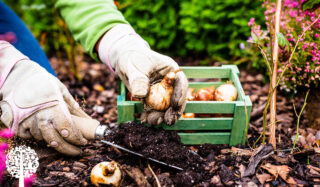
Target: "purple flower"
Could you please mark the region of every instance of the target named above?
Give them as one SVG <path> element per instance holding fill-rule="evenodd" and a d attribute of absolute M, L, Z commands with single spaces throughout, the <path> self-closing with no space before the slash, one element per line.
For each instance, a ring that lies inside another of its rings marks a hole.
<path fill-rule="evenodd" d="M 317 32 L 315 35 L 315 38 L 318 38 L 319 36 L 319 34 Z"/>
<path fill-rule="evenodd" d="M 6 162 L 5 164 L 6 160 L 6 154 L 2 152 L 0 152 L 0 185 L 2 182 L 2 174 L 3 172 L 6 168 Z"/>
<path fill-rule="evenodd" d="M 3 152 L 9 148 L 8 144 L 6 143 L 0 143 L 0 152 Z"/>
<path fill-rule="evenodd" d="M 248 23 L 248 25 L 250 28 L 253 24 L 254 25 L 255 18 L 251 18 Z"/>
<path fill-rule="evenodd" d="M 0 137 L 4 138 L 9 139 L 14 136 L 14 135 L 13 131 L 9 128 L 7 128 L 0 131 Z"/>
<path fill-rule="evenodd" d="M 27 187 L 31 187 L 33 182 L 34 182 L 34 181 L 36 177 L 33 173 L 32 176 L 31 174 L 28 178 L 24 178 L 24 185 Z"/>

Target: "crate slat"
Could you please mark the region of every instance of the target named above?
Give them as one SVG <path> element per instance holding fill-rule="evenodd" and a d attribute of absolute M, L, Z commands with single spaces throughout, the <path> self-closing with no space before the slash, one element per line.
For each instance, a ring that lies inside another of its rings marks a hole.
<path fill-rule="evenodd" d="M 226 82 L 189 82 L 189 87 L 191 88 L 195 88 L 196 92 L 199 89 L 207 87 L 214 86 L 216 88 L 225 83 Z"/>
<path fill-rule="evenodd" d="M 229 114 L 234 112 L 234 107 L 236 103 L 237 102 L 229 102 L 211 101 L 188 101 L 185 109 L 185 113 L 214 113 Z"/>
<path fill-rule="evenodd" d="M 125 99 L 126 97 L 126 88 L 123 82 L 121 80 L 120 89 L 120 95 L 124 97 Z"/>
<path fill-rule="evenodd" d="M 228 144 L 229 142 L 230 136 L 230 132 L 207 132 L 205 133 L 178 133 L 179 137 L 180 135 L 181 141 L 185 144 L 192 145 L 209 143 L 212 144 Z"/>
<path fill-rule="evenodd" d="M 189 66 L 185 66 L 181 68 L 185 74 L 188 78 L 228 78 L 230 77 L 231 69 L 227 67 L 223 68 L 224 67 L 209 67 Z"/>
<path fill-rule="evenodd" d="M 121 101 L 117 103 L 117 112 L 118 120 L 117 118 L 118 123 L 132 121 L 136 120 L 135 119 L 135 115 L 134 117 L 135 111 L 135 105 L 133 103 L 124 101 Z"/>
<path fill-rule="evenodd" d="M 233 122 L 233 118 L 181 118 L 177 123 L 172 126 L 162 125 L 163 128 L 167 130 L 231 130 L 231 129 Z"/>
<path fill-rule="evenodd" d="M 234 107 L 236 103 L 237 102 L 230 102 L 210 101 L 188 101 L 186 106 L 185 113 L 213 113 L 226 114 L 230 114 L 234 112 Z M 139 101 L 129 101 L 135 105 L 136 113 L 142 113 L 143 111 L 143 104 Z M 204 108 L 204 104 L 205 102 L 205 106 Z"/>

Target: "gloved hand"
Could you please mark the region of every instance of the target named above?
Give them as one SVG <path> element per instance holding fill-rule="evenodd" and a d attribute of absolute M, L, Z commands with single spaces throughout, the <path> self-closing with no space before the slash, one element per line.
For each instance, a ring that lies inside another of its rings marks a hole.
<path fill-rule="evenodd" d="M 120 78 L 132 94 L 133 97 L 140 98 L 145 98 L 149 91 L 150 84 L 164 77 L 169 72 L 179 69 L 178 64 L 168 56 L 162 55 L 150 49 L 149 45 L 137 34 L 135 32 L 131 26 L 124 24 L 119 24 L 108 31 L 102 38 L 98 44 L 98 53 L 101 61 L 107 64 L 111 70 L 114 68 Z M 183 113 L 186 103 L 186 96 L 188 85 L 188 80 L 181 70 L 177 75 L 174 85 L 174 89 L 171 98 L 170 107 L 164 112 L 149 110 L 144 110 L 141 116 L 141 122 L 147 122 L 152 125 L 157 125 L 163 122 L 169 125 L 173 125 Z"/>
<path fill-rule="evenodd" d="M 6 126 L 11 128 L 19 136 L 23 138 L 29 138 L 33 137 L 38 140 L 45 140 L 51 147 L 64 154 L 72 156 L 79 155 L 82 151 L 76 145 L 84 145 L 88 142 L 83 136 L 79 129 L 83 128 L 87 128 L 86 125 L 91 125 L 90 128 L 95 129 L 99 124 L 99 122 L 90 118 L 80 107 L 70 94 L 65 86 L 55 77 L 50 74 L 43 68 L 22 54 L 6 41 L 0 41 L 0 91 L 2 99 L 0 105 L 2 111 L 1 120 Z"/>

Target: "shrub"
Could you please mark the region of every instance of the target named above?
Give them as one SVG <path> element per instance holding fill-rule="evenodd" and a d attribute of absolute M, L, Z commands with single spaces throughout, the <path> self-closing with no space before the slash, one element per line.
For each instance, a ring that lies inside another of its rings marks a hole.
<path fill-rule="evenodd" d="M 280 31 L 282 33 L 277 33 L 279 40 L 279 45 L 282 45 L 280 51 L 279 59 L 280 63 L 278 71 L 280 73 L 285 70 L 284 75 L 281 79 L 280 85 L 280 89 L 289 92 L 297 93 L 297 89 L 303 87 L 309 88 L 310 87 L 318 87 L 320 78 L 319 74 L 320 72 L 320 42 L 319 38 L 320 34 L 319 27 L 320 29 L 320 19 L 306 32 L 307 27 L 311 25 L 317 19 L 318 15 L 310 9 L 308 10 L 303 10 L 304 5 L 306 5 L 307 1 L 303 2 L 300 0 L 285 0 L 283 6 L 281 14 Z M 253 23 L 253 21 L 249 22 L 249 26 L 252 26 L 252 37 L 253 42 L 259 45 L 263 48 L 263 51 L 267 56 L 268 61 L 271 62 L 271 47 L 272 40 L 270 41 L 269 35 L 273 35 L 273 28 L 275 9 L 275 3 L 267 1 L 262 5 L 266 7 L 265 15 L 266 23 L 268 30 L 264 31 L 260 30 L 260 26 Z M 299 43 L 291 61 L 289 63 L 289 58 L 292 51 L 297 42 Z M 304 37 L 301 36 L 304 31 L 306 31 Z M 299 42 L 298 41 L 299 37 L 302 37 Z"/>
<path fill-rule="evenodd" d="M 126 18 L 141 36 L 148 41 L 152 48 L 158 51 L 168 53 L 174 56 L 180 56 L 217 57 L 221 57 L 230 60 L 234 60 L 245 56 L 252 55 L 245 50 L 240 49 L 239 44 L 243 45 L 250 34 L 250 29 L 246 26 L 247 20 L 251 17 L 256 17 L 257 23 L 263 23 L 263 9 L 260 1 L 242 0 L 216 0 L 212 1 L 182 0 L 120 0 L 116 3 Z M 32 0 L 5 0 L 18 14 L 30 28 L 33 33 L 47 52 L 68 51 L 70 40 L 69 34 L 63 21 L 59 18 L 58 14 L 53 7 L 54 1 Z"/>
<path fill-rule="evenodd" d="M 263 17 L 261 17 L 263 10 L 259 1 L 243 0 L 244 1 L 230 0 L 200 1 L 195 0 L 190 1 L 181 1 L 181 9 L 179 13 L 181 17 L 179 29 L 183 31 L 185 47 L 189 52 L 203 53 L 210 56 L 219 56 L 230 59 L 234 56 L 241 57 L 243 53 L 239 46 L 242 43 L 248 38 L 250 29 L 247 26 L 247 20 L 251 17 L 256 16 L 258 23 L 263 23 Z"/>
<path fill-rule="evenodd" d="M 263 9 L 259 1 L 243 0 L 244 1 L 230 0 L 200 1 L 194 0 L 141 0 L 137 1 L 133 0 L 120 0 L 119 6 L 125 17 L 142 37 L 148 41 L 152 48 L 161 51 L 171 53 L 171 55 L 189 56 L 194 55 L 203 57 L 207 56 L 211 57 L 216 56 L 229 59 L 236 57 L 242 57 L 242 55 L 248 55 L 246 51 L 240 49 L 239 45 L 244 42 L 249 36 L 250 28 L 247 27 L 247 20 L 251 17 L 256 16 L 258 23 L 263 23 Z"/>

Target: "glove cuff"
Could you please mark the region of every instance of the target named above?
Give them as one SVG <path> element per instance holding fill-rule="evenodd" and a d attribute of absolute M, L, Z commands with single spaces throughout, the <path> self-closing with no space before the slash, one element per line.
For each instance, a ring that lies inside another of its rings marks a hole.
<path fill-rule="evenodd" d="M 22 60 L 28 60 L 29 58 L 24 55 L 16 50 L 9 42 L 4 41 L 0 40 L 0 91 L 2 87 L 9 74 L 17 62 L 21 61 Z"/>
<path fill-rule="evenodd" d="M 117 42 L 127 36 L 136 36 L 142 40 L 147 46 L 149 46 L 134 30 L 130 25 L 124 24 L 121 24 L 117 25 L 111 29 L 105 34 L 104 35 L 101 40 L 100 43 L 98 50 L 99 57 L 101 61 L 107 65 L 111 71 L 115 73 L 109 57 L 111 49 Z"/>

